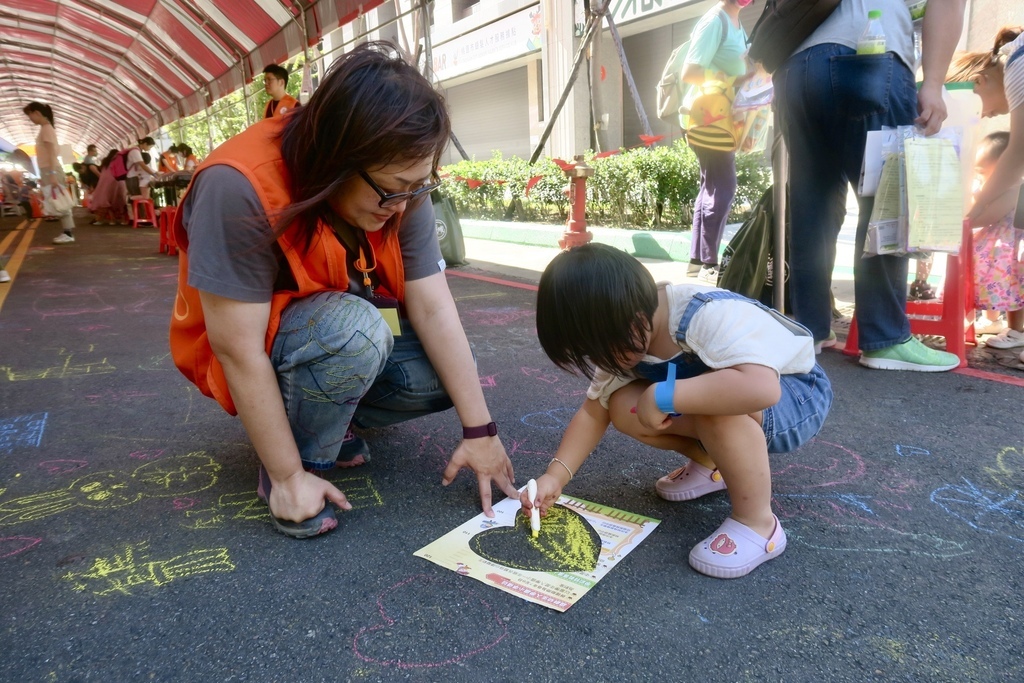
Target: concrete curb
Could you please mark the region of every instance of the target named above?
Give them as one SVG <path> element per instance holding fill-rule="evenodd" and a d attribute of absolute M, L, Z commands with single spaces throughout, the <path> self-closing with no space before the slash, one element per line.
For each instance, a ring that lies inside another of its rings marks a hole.
<path fill-rule="evenodd" d="M 595 241 L 622 249 L 637 257 L 685 262 L 690 259 L 690 231 L 648 231 L 594 227 L 590 228 Z M 556 225 L 468 219 L 462 218 L 460 222 L 464 237 L 468 238 L 552 248 L 558 248 L 558 241 L 566 230 L 565 225 Z M 723 248 L 740 225 L 728 225 L 723 239 Z"/>

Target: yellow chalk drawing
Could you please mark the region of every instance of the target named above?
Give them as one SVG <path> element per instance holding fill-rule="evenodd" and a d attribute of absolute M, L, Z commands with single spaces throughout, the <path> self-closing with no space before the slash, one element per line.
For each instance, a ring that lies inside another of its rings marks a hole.
<path fill-rule="evenodd" d="M 1024 453 L 1014 447 L 1005 447 L 996 455 L 996 467 L 988 467 L 982 468 L 996 483 L 1002 486 L 1015 489 L 1024 488 Z"/>
<path fill-rule="evenodd" d="M 224 494 L 219 497 L 216 505 L 206 508 L 186 510 L 185 514 L 191 521 L 183 527 L 195 529 L 214 529 L 221 528 L 230 520 L 268 520 L 268 506 L 260 500 L 254 492 Z M 351 504 L 353 510 L 383 506 L 383 501 L 370 478 L 365 476 L 350 476 L 337 479 L 327 479 L 343 491 Z"/>
<path fill-rule="evenodd" d="M 148 544 L 144 542 L 133 545 L 127 545 L 122 553 L 116 554 L 110 558 L 96 558 L 88 570 L 80 573 L 72 572 L 65 574 L 62 578 L 71 582 L 75 591 L 86 591 L 99 595 L 121 594 L 132 595 L 132 591 L 141 586 L 163 586 L 175 580 L 205 573 L 234 571 L 235 565 L 230 561 L 227 548 L 194 550 L 165 560 L 151 561 L 147 559 Z"/>
<path fill-rule="evenodd" d="M 600 539 L 590 525 L 576 513 L 559 505 L 551 507 L 542 521 L 540 534 L 535 538 L 530 532 L 529 519 L 522 515 L 517 515 L 515 527 L 499 527 L 483 531 L 470 541 L 470 548 L 486 560 L 505 566 L 526 571 L 590 572 L 596 568 L 601 546 Z"/>
<path fill-rule="evenodd" d="M 188 495 L 211 487 L 216 481 L 220 466 L 202 451 L 185 455 L 175 456 L 150 462 L 135 469 L 132 473 L 109 471 L 92 473 L 78 479 L 65 489 L 34 494 L 0 502 L 0 527 L 45 518 L 78 507 L 97 509 L 116 508 L 135 503 L 147 496 L 159 497 Z"/>
<path fill-rule="evenodd" d="M 65 349 L 60 349 L 58 355 L 64 356 L 64 362 L 60 365 L 34 370 L 16 370 L 9 366 L 0 366 L 0 370 L 5 373 L 9 381 L 24 381 L 44 379 L 60 379 L 88 375 L 105 374 L 113 372 L 117 369 L 108 363 L 107 359 L 103 357 L 100 361 L 73 364 L 74 354 L 67 353 Z"/>
<path fill-rule="evenodd" d="M 595 585 L 658 526 L 658 520 L 562 495 L 543 520 L 538 538 L 533 539 L 527 518 L 522 515 L 518 498 L 507 498 L 493 505 L 494 517 L 489 519 L 481 513 L 419 550 L 414 554 L 458 573 L 529 601 L 560 611 L 567 610 Z M 607 548 L 618 548 L 616 553 L 608 555 Z M 622 541 L 627 537 L 632 539 L 629 544 Z"/>

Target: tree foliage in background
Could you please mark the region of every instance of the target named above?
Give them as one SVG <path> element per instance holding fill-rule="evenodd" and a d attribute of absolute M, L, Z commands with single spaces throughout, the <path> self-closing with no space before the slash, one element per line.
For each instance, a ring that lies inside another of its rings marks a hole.
<path fill-rule="evenodd" d="M 594 176 L 587 180 L 587 223 L 617 227 L 635 227 L 659 230 L 689 229 L 692 224 L 692 210 L 699 188 L 699 165 L 691 149 L 680 139 L 670 146 L 634 148 L 608 157 L 596 158 L 592 152 L 585 155 L 585 162 L 594 168 Z M 483 161 L 460 161 L 443 168 L 444 192 L 454 200 L 462 217 L 502 220 L 510 203 L 518 221 L 565 222 L 570 204 L 565 193 L 569 179 L 552 159 L 542 159 L 531 168 L 525 160 L 496 153 L 491 159 Z M 762 154 L 739 154 L 736 159 L 738 188 L 729 221 L 740 222 L 771 182 L 770 171 Z M 527 194 L 526 185 L 534 176 L 540 176 Z"/>
<path fill-rule="evenodd" d="M 249 87 L 249 118 L 246 117 L 244 89 L 240 89 L 220 99 L 210 108 L 162 128 L 161 135 L 167 135 L 174 143 L 183 142 L 191 147 L 198 158 L 205 158 L 211 150 L 211 140 L 215 147 L 242 131 L 249 125 L 261 119 L 269 98 L 264 89 L 264 77 L 261 73 L 256 75 Z M 301 88 L 302 71 L 305 60 L 303 53 L 282 65 L 291 73 L 286 90 L 291 95 L 298 98 Z"/>

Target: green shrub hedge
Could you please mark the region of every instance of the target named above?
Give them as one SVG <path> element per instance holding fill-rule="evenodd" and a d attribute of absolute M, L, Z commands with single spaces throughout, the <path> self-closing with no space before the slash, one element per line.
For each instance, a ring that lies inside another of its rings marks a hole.
<path fill-rule="evenodd" d="M 595 158 L 593 153 L 586 153 L 585 160 L 596 172 L 587 182 L 587 224 L 616 227 L 670 230 L 688 229 L 692 223 L 692 209 L 699 187 L 699 167 L 694 153 L 681 139 L 670 146 L 640 147 L 607 157 Z M 567 219 L 569 204 L 564 191 L 568 184 L 567 176 L 554 161 L 546 157 L 530 167 L 526 160 L 497 153 L 492 159 L 481 161 L 461 161 L 443 168 L 443 191 L 454 200 L 462 217 L 499 220 L 511 213 L 515 220 L 560 223 Z M 763 154 L 738 154 L 736 159 L 738 188 L 729 220 L 740 222 L 771 182 L 770 171 Z M 541 177 L 526 194 L 527 183 L 536 175 Z"/>

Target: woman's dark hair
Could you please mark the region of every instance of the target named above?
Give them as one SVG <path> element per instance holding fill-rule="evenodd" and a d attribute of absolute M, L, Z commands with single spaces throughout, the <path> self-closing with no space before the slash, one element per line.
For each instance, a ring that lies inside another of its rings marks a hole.
<path fill-rule="evenodd" d="M 100 166 L 101 170 L 107 168 L 114 158 L 120 151 L 116 149 L 111 149 L 101 162 Z"/>
<path fill-rule="evenodd" d="M 399 161 L 415 161 L 430 157 L 436 166 L 450 136 L 450 120 L 443 96 L 412 66 L 399 57 L 396 46 L 386 42 L 371 42 L 357 47 L 334 62 L 307 104 L 290 113 L 282 133 L 282 156 L 289 175 L 292 205 L 272 219 L 279 233 L 295 220 L 300 219 L 307 244 L 312 239 L 318 220 L 330 221 L 329 199 L 337 193 L 341 185 L 361 171 L 378 168 Z M 389 231 L 397 227 L 397 218 L 393 218 L 385 227 Z"/>
<path fill-rule="evenodd" d="M 177 146 L 178 153 L 186 157 L 190 156 L 193 152 L 192 148 L 188 145 L 184 143 L 179 143 Z"/>
<path fill-rule="evenodd" d="M 32 101 L 23 108 L 23 113 L 27 115 L 32 111 L 36 111 L 43 115 L 48 120 L 51 125 L 54 125 L 54 119 L 52 109 L 49 105 L 40 102 Z"/>
<path fill-rule="evenodd" d="M 616 374 L 621 372 L 622 361 L 626 356 L 647 351 L 647 339 L 657 307 L 657 287 L 651 274 L 640 262 L 625 252 L 603 244 L 591 243 L 562 252 L 554 257 L 542 274 L 538 288 L 536 323 L 538 339 L 547 356 L 560 368 L 593 379 L 595 367 Z"/>

